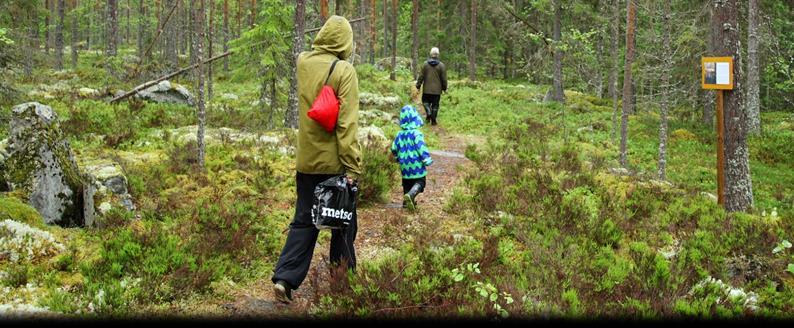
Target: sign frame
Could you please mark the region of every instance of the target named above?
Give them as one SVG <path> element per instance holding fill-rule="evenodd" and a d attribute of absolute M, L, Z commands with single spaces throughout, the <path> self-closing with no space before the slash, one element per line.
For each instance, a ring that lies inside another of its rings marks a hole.
<path fill-rule="evenodd" d="M 733 57 L 701 57 L 701 83 L 702 89 L 721 90 L 734 90 L 734 68 Z M 716 69 L 717 63 L 728 63 L 728 70 L 729 84 L 706 83 L 706 63 L 713 63 L 715 66 L 715 75 L 716 73 Z"/>

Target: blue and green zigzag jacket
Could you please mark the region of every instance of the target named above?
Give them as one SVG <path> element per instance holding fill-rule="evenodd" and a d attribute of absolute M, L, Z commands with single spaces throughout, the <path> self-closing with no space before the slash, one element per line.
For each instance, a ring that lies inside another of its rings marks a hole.
<path fill-rule="evenodd" d="M 399 121 L 401 129 L 397 134 L 394 141 L 391 146 L 391 152 L 396 156 L 399 163 L 403 179 L 415 179 L 427 176 L 426 166 L 432 165 L 432 160 L 428 149 L 425 144 L 423 133 L 418 129 L 424 124 L 415 107 L 411 105 L 407 105 L 401 108 Z"/>

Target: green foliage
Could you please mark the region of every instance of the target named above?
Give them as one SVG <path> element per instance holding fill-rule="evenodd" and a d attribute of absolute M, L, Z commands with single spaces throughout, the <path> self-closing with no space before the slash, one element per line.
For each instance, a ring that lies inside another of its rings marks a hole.
<path fill-rule="evenodd" d="M 399 176 L 399 169 L 388 150 L 374 145 L 362 147 L 362 174 L 358 180 L 360 200 L 362 204 L 370 202 L 387 202 L 389 193 L 395 186 L 400 189 Z"/>

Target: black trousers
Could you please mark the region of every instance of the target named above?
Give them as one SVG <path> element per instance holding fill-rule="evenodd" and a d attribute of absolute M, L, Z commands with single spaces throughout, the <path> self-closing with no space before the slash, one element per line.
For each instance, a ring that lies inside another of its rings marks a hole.
<path fill-rule="evenodd" d="M 420 193 L 424 191 L 426 184 L 426 177 L 420 177 L 422 178 L 412 179 L 402 179 L 403 194 L 406 194 L 412 187 L 415 183 L 419 183 L 421 187 L 420 187 L 419 191 Z"/>
<path fill-rule="evenodd" d="M 440 95 L 427 94 L 422 94 L 422 102 L 425 108 L 426 116 L 435 124 L 437 116 L 439 108 Z"/>
<path fill-rule="evenodd" d="M 285 281 L 291 289 L 296 289 L 302 284 L 308 272 L 319 232 L 312 222 L 311 211 L 313 203 L 313 193 L 316 186 L 323 181 L 336 175 L 312 174 L 306 174 L 297 172 L 296 177 L 297 196 L 295 214 L 289 228 L 289 233 L 271 279 L 274 283 L 279 280 Z M 355 269 L 356 261 L 354 245 L 357 229 L 357 214 L 355 210 L 350 224 L 345 230 L 332 229 L 331 233 L 330 252 L 330 262 L 337 265 L 345 261 L 349 269 Z"/>

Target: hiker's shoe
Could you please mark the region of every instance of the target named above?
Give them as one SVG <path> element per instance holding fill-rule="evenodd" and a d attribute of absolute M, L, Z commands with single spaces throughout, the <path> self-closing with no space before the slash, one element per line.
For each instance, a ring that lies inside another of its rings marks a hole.
<path fill-rule="evenodd" d="M 416 208 L 414 201 L 408 193 L 407 193 L 405 194 L 404 195 L 404 207 L 406 207 L 410 210 L 415 210 Z"/>
<path fill-rule="evenodd" d="M 411 188 L 404 196 L 404 200 L 407 205 L 409 209 L 414 210 L 416 209 L 416 197 L 420 192 L 421 186 L 419 183 L 415 183 Z"/>
<path fill-rule="evenodd" d="M 273 286 L 274 290 L 274 294 L 277 301 L 287 304 L 291 303 L 292 301 L 291 289 L 287 285 L 285 281 L 279 280 Z"/>

